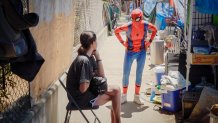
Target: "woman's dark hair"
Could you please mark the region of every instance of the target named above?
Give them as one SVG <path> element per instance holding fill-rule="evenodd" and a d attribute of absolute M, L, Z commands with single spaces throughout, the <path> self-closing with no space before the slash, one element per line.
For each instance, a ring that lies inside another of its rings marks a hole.
<path fill-rule="evenodd" d="M 92 31 L 85 31 L 81 33 L 80 37 L 80 41 L 81 45 L 79 49 L 78 50 L 78 54 L 85 54 L 90 47 L 93 42 L 96 41 L 96 34 Z"/>

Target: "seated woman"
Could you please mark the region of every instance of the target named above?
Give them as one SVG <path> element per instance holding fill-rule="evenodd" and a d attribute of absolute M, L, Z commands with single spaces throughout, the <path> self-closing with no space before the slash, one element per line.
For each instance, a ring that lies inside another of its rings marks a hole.
<path fill-rule="evenodd" d="M 120 123 L 120 106 L 121 108 L 120 101 L 120 87 L 116 86 L 109 85 L 107 90 L 104 94 L 98 95 L 92 94 L 94 93 L 90 91 L 89 85 L 91 80 L 93 76 L 105 77 L 102 61 L 102 60 L 97 49 L 97 46 L 96 35 L 94 32 L 90 31 L 84 31 L 80 36 L 80 41 L 81 45 L 79 49 L 78 50 L 78 55 L 71 65 L 69 70 L 68 73 L 66 85 L 67 89 L 72 96 L 73 96 L 77 103 L 80 107 L 100 106 L 103 105 L 109 101 L 112 101 L 111 118 L 111 122 L 114 123 Z"/>

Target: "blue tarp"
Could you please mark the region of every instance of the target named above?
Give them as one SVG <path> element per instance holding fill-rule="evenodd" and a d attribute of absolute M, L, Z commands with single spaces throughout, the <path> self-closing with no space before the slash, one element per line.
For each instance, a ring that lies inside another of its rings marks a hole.
<path fill-rule="evenodd" d="M 160 2 L 157 4 L 156 11 L 157 13 L 162 15 L 166 17 L 171 17 L 173 15 L 173 11 L 174 11 L 172 7 L 170 7 L 169 3 L 165 2 Z"/>
<path fill-rule="evenodd" d="M 195 6 L 196 4 L 196 10 L 202 13 L 214 14 L 218 14 L 218 0 L 196 0 Z"/>
<path fill-rule="evenodd" d="M 130 4 L 129 10 L 130 8 L 130 14 L 134 8 L 135 5 L 132 1 Z"/>
<path fill-rule="evenodd" d="M 160 30 L 164 30 L 166 26 L 166 21 L 164 20 L 168 17 L 172 17 L 173 15 L 173 11 L 174 11 L 172 7 L 170 7 L 169 3 L 163 2 L 161 2 L 157 4 L 156 11 L 156 19 L 155 23 L 156 27 Z"/>
<path fill-rule="evenodd" d="M 143 0 L 144 5 L 143 6 L 143 10 L 146 16 L 150 16 L 151 13 L 155 7 L 155 6 L 157 2 L 157 0 Z"/>
<path fill-rule="evenodd" d="M 156 25 L 157 29 L 162 30 L 164 30 L 166 26 L 165 17 L 166 19 L 166 17 L 160 14 L 156 14 L 155 27 Z"/>
<path fill-rule="evenodd" d="M 174 9 L 173 7 L 170 7 L 169 3 L 165 2 L 161 2 L 157 4 L 156 11 L 156 19 L 155 23 L 156 27 L 160 30 L 164 30 L 167 25 L 166 20 L 166 18 L 171 18 L 173 17 Z M 184 25 L 184 0 L 174 0 L 175 5 L 175 9 L 177 13 L 177 17 L 176 18 L 177 22 L 177 26 L 178 24 L 182 29 Z"/>

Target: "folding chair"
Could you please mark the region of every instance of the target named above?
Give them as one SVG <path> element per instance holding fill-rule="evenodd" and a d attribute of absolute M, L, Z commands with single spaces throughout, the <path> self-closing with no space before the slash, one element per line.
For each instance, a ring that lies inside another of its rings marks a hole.
<path fill-rule="evenodd" d="M 96 114 L 95 114 L 93 110 L 96 109 L 100 108 L 98 107 L 100 106 L 88 107 L 79 107 L 79 106 L 75 100 L 66 88 L 63 82 L 63 79 L 62 81 L 60 76 L 59 79 L 59 81 L 61 85 L 62 85 L 64 89 L 67 93 L 67 94 L 70 99 L 69 103 L 67 104 L 66 109 L 67 110 L 64 123 L 69 123 L 70 117 L 71 115 L 71 111 L 75 110 L 79 110 L 82 115 L 86 121 L 88 123 L 90 123 L 88 119 L 85 115 L 82 110 L 91 110 L 91 111 L 95 118 L 94 121 L 94 123 L 96 123 L 97 120 L 99 122 L 97 123 L 101 123 L 99 119 Z M 66 74 L 67 76 L 67 72 L 63 72 Z"/>

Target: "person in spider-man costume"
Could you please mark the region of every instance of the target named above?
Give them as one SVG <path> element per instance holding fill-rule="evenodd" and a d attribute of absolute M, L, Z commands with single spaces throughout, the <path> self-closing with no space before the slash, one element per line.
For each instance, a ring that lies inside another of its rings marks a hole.
<path fill-rule="evenodd" d="M 152 24 L 144 21 L 143 18 L 143 13 L 140 9 L 136 9 L 131 12 L 131 17 L 132 21 L 128 23 L 116 28 L 115 30 L 115 34 L 118 39 L 122 45 L 126 48 L 124 60 L 123 71 L 123 77 L 122 81 L 123 91 L 121 101 L 122 104 L 126 102 L 127 102 L 127 93 L 129 82 L 129 77 L 132 64 L 135 59 L 137 63 L 136 73 L 135 88 L 134 102 L 137 104 L 142 105 L 144 105 L 143 101 L 140 100 L 140 96 L 139 94 L 141 85 L 142 75 L 144 67 L 146 56 L 146 50 L 150 45 L 155 36 L 157 31 L 156 27 Z M 120 34 L 122 31 L 126 32 L 126 41 L 124 41 Z M 152 31 L 152 32 L 149 38 L 149 41 L 146 41 L 147 37 L 147 34 L 148 30 Z"/>

